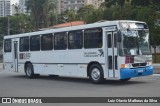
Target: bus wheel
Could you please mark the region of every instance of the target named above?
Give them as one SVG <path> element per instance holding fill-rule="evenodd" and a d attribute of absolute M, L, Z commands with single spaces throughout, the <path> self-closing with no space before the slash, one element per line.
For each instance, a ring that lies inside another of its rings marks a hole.
<path fill-rule="evenodd" d="M 121 82 L 126 82 L 130 80 L 132 78 L 128 78 L 124 79 L 120 79 Z"/>
<path fill-rule="evenodd" d="M 33 65 L 30 63 L 28 63 L 25 68 L 25 72 L 27 77 L 29 78 L 33 78 L 35 75 L 34 74 Z"/>
<path fill-rule="evenodd" d="M 93 64 L 89 69 L 89 77 L 92 82 L 96 84 L 101 83 L 105 82 L 104 81 L 103 69 L 102 68 L 99 64 Z"/>

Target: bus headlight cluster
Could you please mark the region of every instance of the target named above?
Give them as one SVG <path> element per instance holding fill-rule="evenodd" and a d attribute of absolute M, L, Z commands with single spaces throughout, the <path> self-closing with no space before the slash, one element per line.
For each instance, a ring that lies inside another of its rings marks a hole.
<path fill-rule="evenodd" d="M 147 67 L 148 66 L 152 65 L 152 61 L 148 61 L 147 63 Z"/>
<path fill-rule="evenodd" d="M 121 68 L 132 68 L 132 65 L 130 64 L 123 64 L 122 63 Z"/>

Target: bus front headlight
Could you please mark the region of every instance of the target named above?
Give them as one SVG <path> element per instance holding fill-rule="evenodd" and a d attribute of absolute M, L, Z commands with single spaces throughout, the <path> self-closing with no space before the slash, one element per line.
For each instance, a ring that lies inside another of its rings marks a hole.
<path fill-rule="evenodd" d="M 147 63 L 147 67 L 148 66 L 152 65 L 152 61 L 148 61 Z"/>
<path fill-rule="evenodd" d="M 121 64 L 121 68 L 132 68 L 132 65 L 130 64 Z"/>

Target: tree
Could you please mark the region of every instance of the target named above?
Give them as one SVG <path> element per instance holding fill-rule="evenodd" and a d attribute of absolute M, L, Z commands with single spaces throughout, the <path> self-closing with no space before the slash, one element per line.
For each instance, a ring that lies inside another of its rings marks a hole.
<path fill-rule="evenodd" d="M 111 6 L 115 6 L 119 5 L 119 6 L 123 7 L 125 3 L 125 0 L 105 0 L 106 6 L 106 7 L 110 8 Z"/>
<path fill-rule="evenodd" d="M 116 5 L 117 0 L 105 0 L 106 6 L 106 7 L 110 8 L 111 6 Z"/>
<path fill-rule="evenodd" d="M 5 23 L 8 23 L 8 19 L 5 17 L 0 17 L 0 47 L 4 46 L 3 45 L 3 37 L 8 34 L 7 33 L 8 24 Z"/>
<path fill-rule="evenodd" d="M 10 16 L 9 18 L 10 26 L 9 25 L 10 29 L 10 35 L 18 34 L 23 33 L 34 31 L 32 30 L 33 28 L 31 21 L 30 16 L 26 14 L 18 14 L 14 16 Z"/>
<path fill-rule="evenodd" d="M 125 0 L 117 0 L 117 4 L 122 7 L 124 6 L 125 2 Z"/>
<path fill-rule="evenodd" d="M 81 8 L 77 11 L 77 15 L 79 20 L 82 20 L 88 23 L 88 19 L 89 21 L 91 17 L 91 15 L 94 11 L 95 10 L 93 5 L 87 5 Z M 94 18 L 93 16 L 92 18 Z"/>
<path fill-rule="evenodd" d="M 150 4 L 150 0 L 132 0 L 131 3 L 131 5 L 136 6 L 148 6 Z"/>
<path fill-rule="evenodd" d="M 27 0 L 26 3 L 27 9 L 30 13 L 32 17 L 32 21 L 35 22 L 35 29 L 38 30 L 40 28 L 44 27 L 48 27 L 49 15 L 51 12 L 54 12 L 55 7 L 56 9 L 55 4 L 55 0 Z"/>
<path fill-rule="evenodd" d="M 160 0 L 151 0 L 151 6 L 155 11 L 159 11 L 160 13 Z"/>
<path fill-rule="evenodd" d="M 42 10 L 43 14 L 42 12 L 43 16 L 42 14 L 44 22 L 44 27 L 48 27 L 49 26 L 48 22 L 49 24 L 49 18 L 50 14 L 54 14 L 56 5 L 55 2 L 55 0 L 45 0 L 44 4 L 42 4 L 42 5 L 43 10 L 42 8 L 43 12 Z"/>
<path fill-rule="evenodd" d="M 159 26 L 155 25 L 156 26 L 150 29 L 151 30 L 150 37 L 150 42 L 152 46 L 154 49 L 154 56 L 155 54 L 154 59 L 155 63 L 156 61 L 156 47 L 160 45 L 160 26 L 158 25 Z"/>
<path fill-rule="evenodd" d="M 29 11 L 31 16 L 32 16 L 33 23 L 34 21 L 35 23 L 35 28 L 36 30 L 39 29 L 40 25 L 40 21 L 42 17 L 41 18 L 42 14 L 42 4 L 40 3 L 44 3 L 44 0 L 27 0 L 26 3 L 27 11 Z"/>
<path fill-rule="evenodd" d="M 78 20 L 77 16 L 77 12 L 75 10 L 71 9 L 72 10 L 67 10 L 60 14 L 59 17 L 59 21 L 60 23 L 64 23 Z"/>
<path fill-rule="evenodd" d="M 103 10 L 99 9 L 94 9 L 94 11 L 93 9 L 91 13 L 85 15 L 84 21 L 87 23 L 92 23 L 97 22 L 105 19 L 102 17 L 104 17 L 103 14 Z"/>

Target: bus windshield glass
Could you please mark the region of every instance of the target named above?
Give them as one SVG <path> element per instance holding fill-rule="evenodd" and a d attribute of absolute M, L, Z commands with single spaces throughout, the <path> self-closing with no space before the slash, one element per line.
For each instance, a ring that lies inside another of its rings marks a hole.
<path fill-rule="evenodd" d="M 128 29 L 126 30 L 122 30 L 122 36 L 123 34 L 122 39 L 123 39 L 120 46 L 119 52 L 120 56 L 133 55 L 150 55 L 151 53 L 149 46 L 149 30 L 132 30 Z"/>

